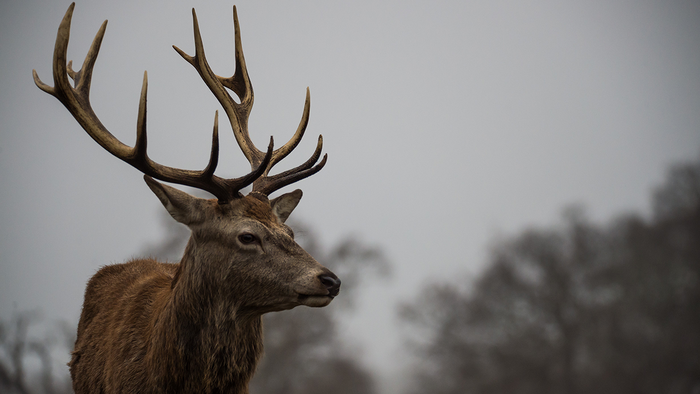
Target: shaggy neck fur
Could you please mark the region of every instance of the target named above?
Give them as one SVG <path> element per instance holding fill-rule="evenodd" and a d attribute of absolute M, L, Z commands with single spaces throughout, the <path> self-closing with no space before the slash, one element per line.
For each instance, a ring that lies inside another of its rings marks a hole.
<path fill-rule="evenodd" d="M 209 261 L 203 261 L 211 256 L 203 255 L 197 247 L 195 239 L 191 237 L 172 285 L 172 293 L 155 325 L 156 332 L 151 355 L 160 357 L 148 362 L 153 371 L 158 370 L 156 386 L 164 388 L 164 392 L 196 392 L 203 387 L 206 393 L 248 393 L 248 382 L 252 377 L 263 350 L 262 337 L 262 315 L 243 314 L 235 301 L 217 291 L 222 286 L 212 286 L 212 278 L 206 276 L 221 274 L 204 268 Z"/>

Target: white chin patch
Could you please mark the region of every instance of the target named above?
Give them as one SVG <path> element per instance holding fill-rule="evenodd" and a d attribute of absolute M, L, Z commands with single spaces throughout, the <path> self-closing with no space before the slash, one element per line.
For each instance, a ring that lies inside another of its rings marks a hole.
<path fill-rule="evenodd" d="M 322 307 L 327 306 L 331 302 L 333 298 L 329 296 L 318 296 L 304 295 L 300 295 L 299 300 L 300 304 L 311 307 Z"/>

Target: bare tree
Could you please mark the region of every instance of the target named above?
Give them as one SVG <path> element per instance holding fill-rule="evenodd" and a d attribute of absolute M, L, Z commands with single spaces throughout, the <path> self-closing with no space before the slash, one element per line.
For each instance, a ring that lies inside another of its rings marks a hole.
<path fill-rule="evenodd" d="M 418 300 L 404 305 L 400 315 L 413 331 L 412 348 L 420 358 L 415 367 L 414 393 L 679 393 L 700 392 L 700 162 L 673 167 L 664 186 L 655 193 L 655 217 L 649 221 L 633 214 L 618 218 L 609 226 L 596 226 L 587 221 L 580 208 L 571 208 L 566 212 L 563 226 L 546 229 L 532 229 L 497 243 L 492 252 L 489 267 L 469 284 L 438 283 L 427 287 Z"/>
<path fill-rule="evenodd" d="M 14 314 L 10 321 L 0 321 L 0 392 L 7 393 L 27 394 L 32 393 L 60 394 L 72 392 L 70 380 L 66 372 L 57 374 L 54 368 L 56 351 L 67 355 L 74 341 L 74 330 L 68 331 L 62 323 L 55 327 L 51 327 L 53 334 L 44 334 L 39 336 L 30 334 L 30 330 L 39 326 L 40 317 L 38 313 L 23 312 Z"/>

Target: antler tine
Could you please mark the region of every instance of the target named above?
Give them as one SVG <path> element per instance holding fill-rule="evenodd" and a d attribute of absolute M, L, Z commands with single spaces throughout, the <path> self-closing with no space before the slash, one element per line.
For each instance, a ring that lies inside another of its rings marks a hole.
<path fill-rule="evenodd" d="M 215 74 L 207 62 L 196 12 L 192 9 L 195 47 L 195 56 L 190 56 L 176 46 L 172 46 L 181 56 L 197 70 L 203 80 L 222 106 L 228 117 L 235 137 L 241 149 L 253 168 L 261 166 L 265 154 L 256 147 L 250 137 L 248 130 L 248 119 L 253 105 L 254 95 L 246 65 L 241 42 L 240 26 L 238 21 L 237 8 L 233 7 L 235 54 L 236 69 L 232 77 L 224 78 Z M 268 176 L 270 169 L 289 154 L 300 143 L 308 124 L 310 109 L 310 92 L 307 87 L 304 109 L 302 117 L 295 133 L 289 141 L 281 147 L 274 151 L 272 157 L 263 174 L 254 184 L 254 191 L 273 191 L 288 184 L 304 178 L 320 170 L 325 163 L 326 157 L 313 171 L 309 171 L 319 158 L 323 140 L 320 136 L 317 150 L 307 162 L 295 168 L 273 176 Z M 225 88 L 231 89 L 239 98 L 241 103 L 235 102 Z"/>
<path fill-rule="evenodd" d="M 253 191 L 268 195 L 277 190 L 283 187 L 315 174 L 325 166 L 327 159 L 327 154 L 325 154 L 321 162 L 316 164 L 322 150 L 323 138 L 319 135 L 316 149 L 310 158 L 303 164 L 294 168 L 272 176 L 264 176 L 258 179 L 254 184 Z"/>
<path fill-rule="evenodd" d="M 75 90 L 71 85 L 68 79 L 69 74 L 66 64 L 66 56 L 70 33 L 71 22 L 75 3 L 71 3 L 59 27 L 54 50 L 53 65 L 53 71 L 54 87 L 50 87 L 42 82 L 34 69 L 33 74 L 36 85 L 42 90 L 52 95 L 61 101 L 79 123 L 90 135 L 97 142 L 106 149 L 118 157 L 128 155 L 131 149 L 113 136 L 101 123 L 94 113 L 88 100 L 90 83 L 94 61 L 99 51 L 100 45 L 106 29 L 107 21 L 103 23 L 95 37 L 86 57 L 86 61 L 84 65 L 86 77 L 81 85 L 80 80 L 80 75 L 84 71 L 74 72 L 71 67 L 70 73 L 76 83 Z"/>
<path fill-rule="evenodd" d="M 224 179 L 213 175 L 218 163 L 218 111 L 215 117 L 212 146 L 209 162 L 204 170 L 198 171 L 179 169 L 162 165 L 151 160 L 147 154 L 146 114 L 148 80 L 145 72 L 140 97 L 137 124 L 137 136 L 135 146 L 132 148 L 122 143 L 107 130 L 93 111 L 89 99 L 89 93 L 93 70 L 106 29 L 107 21 L 103 23 L 95 37 L 81 69 L 76 73 L 72 68 L 72 63 L 66 63 L 66 56 L 70 32 L 70 27 L 75 3 L 71 3 L 58 29 L 53 60 L 53 71 L 54 87 L 49 86 L 41 81 L 36 71 L 33 71 L 34 80 L 38 88 L 58 98 L 88 134 L 107 151 L 146 174 L 160 180 L 194 187 L 210 192 L 218 198 L 220 203 L 224 203 L 241 196 L 239 190 L 249 185 L 265 172 L 273 156 L 273 140 L 271 139 L 267 151 L 261 159 L 260 164 L 245 176 L 233 179 Z M 71 86 L 68 76 L 74 80 L 75 88 Z"/>
<path fill-rule="evenodd" d="M 208 177 L 212 177 L 218 164 L 219 145 L 218 132 L 218 109 L 215 113 L 215 117 L 213 129 L 212 146 L 209 163 L 203 172 Z"/>
<path fill-rule="evenodd" d="M 223 78 L 216 75 L 211 69 L 206 58 L 195 8 L 192 9 L 195 47 L 195 56 L 190 56 L 173 44 L 173 47 L 183 58 L 195 68 L 204 82 L 220 103 L 228 117 L 236 139 L 241 149 L 253 168 L 257 167 L 262 161 L 265 154 L 255 147 L 247 132 L 247 122 L 253 102 L 253 91 L 249 80 L 241 50 L 241 56 L 236 56 L 237 72 L 230 78 Z M 224 83 L 238 95 L 241 100 L 240 104 L 236 103 L 224 87 Z"/>
<path fill-rule="evenodd" d="M 304 108 L 302 117 L 295 133 L 289 141 L 284 145 L 276 150 L 274 158 L 265 175 L 266 175 L 273 166 L 287 156 L 300 142 L 304 134 L 309 121 L 310 107 L 310 91 L 307 86 Z"/>
<path fill-rule="evenodd" d="M 249 77 L 242 48 L 240 29 L 237 14 L 237 9 L 235 5 L 233 6 L 234 22 L 234 41 L 235 63 L 235 71 L 233 76 L 229 78 L 217 77 L 222 84 L 235 92 L 240 99 L 242 104 L 252 107 L 253 103 L 254 95 L 251 83 Z"/>

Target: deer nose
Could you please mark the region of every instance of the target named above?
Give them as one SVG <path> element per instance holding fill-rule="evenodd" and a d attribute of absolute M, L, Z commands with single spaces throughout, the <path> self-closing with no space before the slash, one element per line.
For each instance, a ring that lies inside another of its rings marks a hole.
<path fill-rule="evenodd" d="M 330 296 L 333 297 L 337 296 L 339 293 L 341 284 L 341 280 L 334 274 L 329 272 L 322 274 L 318 277 L 321 282 L 328 290 Z"/>

